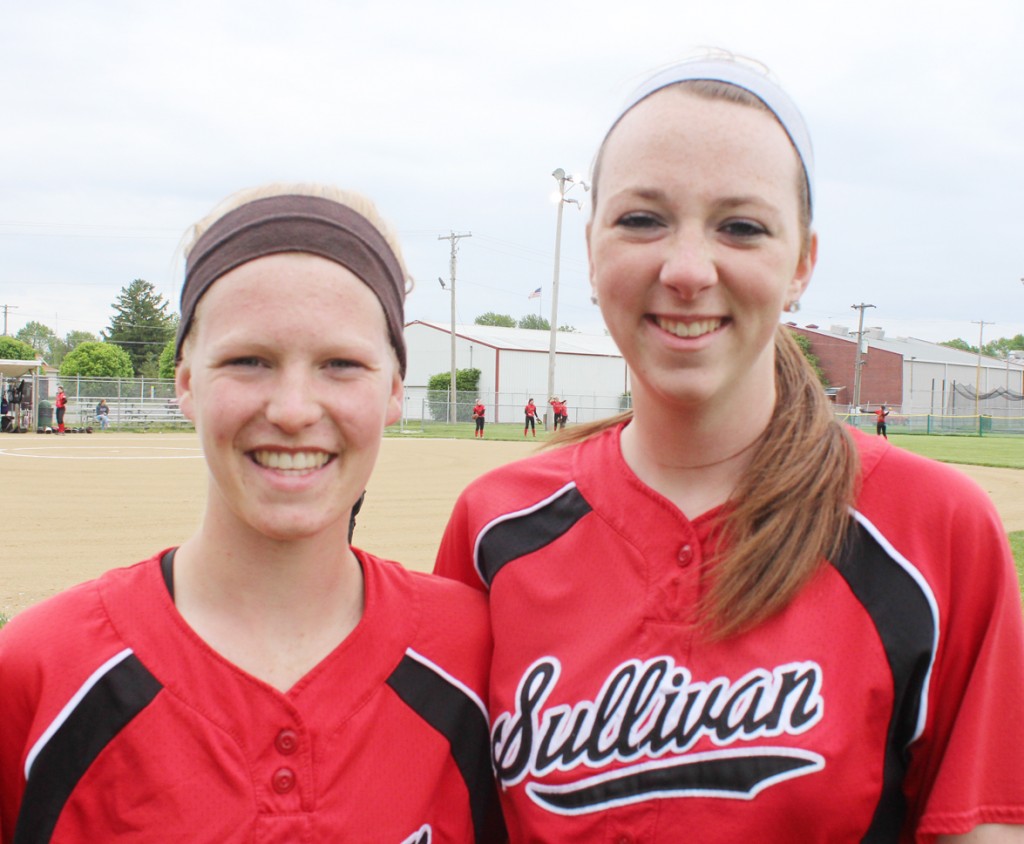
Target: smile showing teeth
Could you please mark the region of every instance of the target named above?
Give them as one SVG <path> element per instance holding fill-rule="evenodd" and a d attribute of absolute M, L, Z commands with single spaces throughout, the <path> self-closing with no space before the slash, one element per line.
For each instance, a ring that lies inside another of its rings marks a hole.
<path fill-rule="evenodd" d="M 696 338 L 720 329 L 722 322 L 720 318 L 705 319 L 687 323 L 663 318 L 656 318 L 657 325 L 662 329 L 676 336 L 684 338 Z"/>
<path fill-rule="evenodd" d="M 286 471 L 305 472 L 320 468 L 328 462 L 331 456 L 327 453 L 318 451 L 302 452 L 287 452 L 263 450 L 259 450 L 252 453 L 256 463 L 265 468 Z"/>

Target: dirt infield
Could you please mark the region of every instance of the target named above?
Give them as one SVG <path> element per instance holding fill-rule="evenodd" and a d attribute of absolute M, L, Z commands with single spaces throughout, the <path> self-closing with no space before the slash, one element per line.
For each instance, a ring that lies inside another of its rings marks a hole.
<path fill-rule="evenodd" d="M 0 555 L 0 612 L 10 615 L 42 599 L 115 566 L 133 563 L 188 537 L 198 523 L 205 500 L 205 471 L 196 435 L 95 434 L 66 436 L 0 435 L 0 481 L 3 491 L 2 519 L 3 537 Z M 366 505 L 358 520 L 356 543 L 381 556 L 401 561 L 412 568 L 428 570 L 455 497 L 469 481 L 494 467 L 534 452 L 536 443 L 461 440 L 386 439 L 369 489 Z M 993 497 L 1008 530 L 1024 530 L 1024 471 L 963 466 Z"/>

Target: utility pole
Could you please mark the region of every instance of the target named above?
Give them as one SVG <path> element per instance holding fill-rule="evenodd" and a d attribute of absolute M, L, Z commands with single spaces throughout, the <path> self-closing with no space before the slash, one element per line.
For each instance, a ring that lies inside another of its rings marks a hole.
<path fill-rule="evenodd" d="M 563 209 L 564 204 L 575 204 L 578 210 L 583 209 L 578 199 L 565 197 L 567 193 L 578 184 L 582 186 L 585 192 L 590 190 L 589 185 L 581 180 L 577 181 L 571 176 L 567 175 L 563 168 L 558 168 L 551 173 L 558 184 L 559 195 L 558 200 L 553 279 L 551 297 L 551 315 L 549 345 L 547 395 L 544 399 L 544 414 L 546 430 L 553 430 L 552 408 L 549 402 L 555 391 L 555 375 L 557 355 L 557 316 L 560 264 L 560 249 Z"/>
<path fill-rule="evenodd" d="M 860 409 L 861 397 L 862 368 L 865 363 L 862 358 L 864 313 L 866 309 L 877 307 L 872 304 L 862 303 L 858 305 L 852 305 L 851 308 L 859 311 L 859 322 L 857 334 L 857 349 L 855 361 L 855 372 L 853 402 L 855 408 Z"/>
<path fill-rule="evenodd" d="M 458 240 L 464 237 L 471 237 L 472 233 L 457 234 L 450 230 L 450 234 L 446 236 L 439 236 L 438 240 L 450 240 L 450 284 L 451 306 L 451 362 L 449 401 L 449 423 L 453 424 L 457 421 L 456 410 L 456 292 L 456 258 L 458 246 Z"/>
<path fill-rule="evenodd" d="M 13 310 L 18 308 L 15 306 L 5 304 L 0 306 L 3 308 L 4 320 L 3 336 L 8 336 L 8 322 L 7 318 L 8 314 L 8 310 Z"/>
<path fill-rule="evenodd" d="M 984 325 L 995 325 L 995 323 L 982 320 L 980 321 L 972 321 L 972 324 L 979 324 L 979 339 L 976 372 L 975 399 L 975 416 L 978 417 L 980 427 L 980 395 L 981 363 Z"/>

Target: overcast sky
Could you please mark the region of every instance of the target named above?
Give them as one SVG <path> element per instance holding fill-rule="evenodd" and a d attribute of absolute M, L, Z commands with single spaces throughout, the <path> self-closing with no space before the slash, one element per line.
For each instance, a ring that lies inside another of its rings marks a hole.
<path fill-rule="evenodd" d="M 458 242 L 457 320 L 469 323 L 482 312 L 550 314 L 556 215 L 554 168 L 586 178 L 597 145 L 621 101 L 648 72 L 708 44 L 763 60 L 797 100 L 811 128 L 817 159 L 816 226 L 822 239 L 818 267 L 797 321 L 856 327 L 854 304 L 873 303 L 865 323 L 896 335 L 977 341 L 982 320 L 985 340 L 1024 332 L 1024 6 L 1019 0 L 863 0 L 853 3 L 740 0 L 729 2 L 492 2 L 188 0 L 165 2 L 45 0 L 7 6 L 0 32 L 0 114 L 0 306 L 8 304 L 8 334 L 34 319 L 58 331 L 105 329 L 120 289 L 138 277 L 152 282 L 177 311 L 182 272 L 179 243 L 185 228 L 236 188 L 282 179 L 333 182 L 369 193 L 399 232 L 416 288 L 408 300 L 407 319 L 450 321 L 450 299 L 436 279 L 449 276 L 449 231 L 473 235 Z M 589 302 L 584 234 L 588 195 L 575 188 L 584 210 L 565 205 L 558 322 L 600 333 L 600 314 Z"/>

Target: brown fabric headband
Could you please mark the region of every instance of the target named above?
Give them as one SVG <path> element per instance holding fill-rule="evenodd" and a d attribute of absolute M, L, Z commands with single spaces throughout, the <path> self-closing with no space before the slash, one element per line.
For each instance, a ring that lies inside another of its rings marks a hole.
<path fill-rule="evenodd" d="M 405 279 L 395 254 L 375 226 L 350 207 L 322 197 L 299 195 L 280 195 L 255 200 L 229 212 L 215 222 L 203 233 L 189 254 L 181 300 L 181 316 L 176 341 L 176 359 L 180 360 L 182 346 L 191 326 L 198 301 L 217 279 L 246 262 L 269 255 L 287 252 L 309 253 L 331 260 L 348 269 L 370 287 L 382 305 L 403 379 L 406 371 L 406 347 L 403 339 Z"/>

